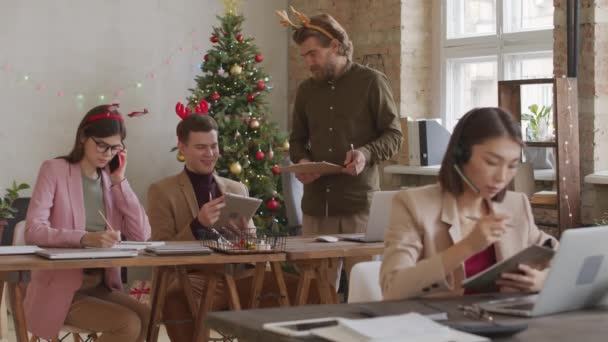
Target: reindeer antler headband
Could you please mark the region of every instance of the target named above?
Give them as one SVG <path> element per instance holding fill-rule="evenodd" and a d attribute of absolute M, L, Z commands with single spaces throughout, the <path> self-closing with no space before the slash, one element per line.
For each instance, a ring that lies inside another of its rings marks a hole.
<path fill-rule="evenodd" d="M 311 29 L 318 31 L 322 33 L 329 38 L 333 40 L 335 37 L 325 29 L 319 26 L 310 23 L 311 20 L 304 14 L 294 9 L 294 7 L 290 6 L 291 10 L 301 23 L 301 25 L 299 26 L 295 24 L 290 20 L 286 10 L 278 10 L 274 12 L 281 18 L 280 22 L 283 26 L 288 28 L 292 26 L 295 30 L 303 27 Z"/>

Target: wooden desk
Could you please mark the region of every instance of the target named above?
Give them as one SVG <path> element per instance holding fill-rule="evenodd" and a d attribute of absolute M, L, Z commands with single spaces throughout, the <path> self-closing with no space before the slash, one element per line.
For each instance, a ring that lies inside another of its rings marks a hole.
<path fill-rule="evenodd" d="M 250 263 L 256 263 L 256 277 L 262 277 L 261 281 L 255 277 L 252 288 L 252 298 L 259 300 L 259 291 L 256 284 L 263 282 L 263 271 L 267 262 L 271 263 L 282 296 L 287 299 L 287 293 L 279 261 L 285 261 L 285 253 L 267 254 L 229 255 L 214 253 L 210 255 L 192 256 L 153 256 L 141 255 L 130 258 L 62 260 L 47 260 L 33 255 L 11 256 L 0 256 L 0 282 L 8 281 L 9 295 L 13 309 L 13 316 L 16 334 L 18 342 L 28 342 L 27 327 L 23 307 L 23 293 L 20 284 L 26 284 L 30 279 L 30 273 L 35 270 L 89 268 L 126 267 L 142 267 L 149 266 L 156 267 L 154 275 L 153 290 L 151 301 L 152 307 L 151 320 L 148 333 L 148 342 L 157 341 L 161 309 L 164 304 L 168 276 L 176 270 L 180 280 L 187 293 L 189 284 L 186 275 L 186 265 L 208 265 Z M 208 336 L 208 331 L 203 324 L 208 309 L 213 303 L 213 299 L 204 298 L 205 302 L 197 311 L 191 296 L 187 295 L 193 313 L 198 311 L 198 315 L 193 315 L 197 321 L 195 341 L 205 341 Z M 234 310 L 240 309 L 240 303 L 236 291 L 229 291 L 231 304 Z M 207 293 L 214 290 L 221 275 L 215 274 L 210 278 Z M 225 274 L 225 280 L 230 287 L 231 276 Z M 0 299 L 2 296 L 3 284 L 0 284 Z M 289 305 L 284 300 L 281 305 Z"/>
<path fill-rule="evenodd" d="M 309 341 L 324 341 L 323 339 L 311 337 L 304 339 L 291 338 L 265 331 L 262 327 L 264 323 L 335 316 L 350 318 L 362 318 L 362 311 L 373 312 L 379 316 L 399 314 L 415 311 L 424 314 L 440 312 L 447 312 L 449 320 L 457 321 L 470 320 L 457 309 L 459 304 L 471 304 L 479 301 L 493 299 L 498 296 L 474 296 L 451 298 L 347 304 L 296 307 L 275 309 L 251 310 L 236 312 L 213 312 L 208 315 L 206 323 L 210 328 L 220 332 L 228 333 L 232 336 L 245 339 L 249 342 L 261 342 L 265 341 L 282 342 Z M 495 316 L 495 319 L 517 321 L 525 320 L 528 325 L 528 329 L 514 336 L 492 340 L 513 342 L 518 341 L 550 342 L 559 341 L 605 341 L 608 334 L 608 311 L 593 309 L 559 314 L 531 319 L 527 319 L 505 316 Z"/>
<path fill-rule="evenodd" d="M 317 277 L 317 284 L 320 297 L 322 303 L 331 304 L 338 304 L 338 299 L 333 284 L 329 284 L 327 277 L 327 271 L 330 260 L 335 258 L 372 256 L 383 254 L 384 248 L 384 242 L 366 243 L 343 241 L 339 241 L 335 243 L 327 243 L 314 241 L 315 236 L 299 236 L 297 237 L 288 237 L 286 245 L 286 254 L 287 260 L 296 264 L 300 269 L 300 278 L 296 295 L 296 300 L 294 305 L 301 305 L 306 304 L 309 295 L 311 280 Z M 331 234 L 337 237 L 344 237 L 350 234 L 337 235 Z"/>

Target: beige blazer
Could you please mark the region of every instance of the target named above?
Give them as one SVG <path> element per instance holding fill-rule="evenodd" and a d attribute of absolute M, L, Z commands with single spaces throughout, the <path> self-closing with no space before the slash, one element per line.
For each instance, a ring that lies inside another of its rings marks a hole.
<path fill-rule="evenodd" d="M 443 191 L 439 184 L 399 191 L 393 199 L 390 222 L 385 237 L 385 251 L 380 273 L 380 279 L 384 300 L 401 299 L 424 295 L 463 295 L 461 284 L 464 278 L 464 263 L 451 273 L 444 272 L 442 260 L 442 252 L 462 239 L 456 200 L 452 194 Z M 503 202 L 494 204 L 494 211 L 511 215 L 510 224 L 515 227 L 508 229 L 500 241 L 495 244 L 497 262 L 506 259 L 532 244 L 542 244 L 548 239 L 552 239 L 553 246 L 557 246 L 557 242 L 554 238 L 538 229 L 535 224 L 527 197 L 523 194 L 508 191 Z"/>
<path fill-rule="evenodd" d="M 184 241 L 195 240 L 190 227 L 190 223 L 198 214 L 199 208 L 192 184 L 184 170 L 176 175 L 165 178 L 151 185 L 148 191 L 147 200 L 147 204 L 148 216 L 152 231 L 152 240 L 157 241 Z M 244 184 L 218 176 L 214 173 L 214 177 L 219 190 L 222 194 L 229 193 L 248 196 L 248 189 Z M 248 227 L 256 227 L 251 220 Z"/>

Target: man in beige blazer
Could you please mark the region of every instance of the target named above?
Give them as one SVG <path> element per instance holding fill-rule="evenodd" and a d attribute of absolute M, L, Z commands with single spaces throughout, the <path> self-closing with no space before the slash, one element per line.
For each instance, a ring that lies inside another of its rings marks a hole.
<path fill-rule="evenodd" d="M 152 239 L 156 241 L 185 241 L 201 239 L 206 231 L 219 219 L 220 210 L 224 205 L 223 194 L 230 193 L 248 196 L 248 191 L 245 185 L 219 176 L 215 173 L 215 166 L 219 156 L 218 135 L 217 123 L 208 115 L 192 114 L 177 125 L 178 147 L 185 160 L 185 167 L 183 171 L 151 185 L 148 192 L 148 215 L 152 231 Z M 188 303 L 179 281 L 172 281 L 167 291 L 167 300 L 163 310 L 164 320 L 186 322 L 179 324 L 165 324 L 171 341 L 192 341 L 194 326 Z M 205 281 L 204 272 L 220 270 L 216 267 L 205 267 L 189 271 L 188 276 L 192 284 L 193 292 L 196 302 L 200 302 Z M 227 309 L 226 296 L 218 289 L 214 309 Z M 236 224 L 242 229 L 255 227 L 251 219 L 248 224 L 244 222 Z"/>

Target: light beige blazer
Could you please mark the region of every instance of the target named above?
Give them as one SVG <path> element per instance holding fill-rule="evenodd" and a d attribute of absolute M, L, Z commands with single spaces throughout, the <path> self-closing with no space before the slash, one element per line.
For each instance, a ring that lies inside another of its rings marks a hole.
<path fill-rule="evenodd" d="M 147 200 L 147 206 L 148 216 L 152 231 L 152 240 L 157 241 L 184 241 L 195 240 L 190 227 L 190 223 L 198 214 L 199 208 L 192 184 L 187 174 L 183 171 L 176 175 L 165 178 L 151 185 L 148 191 Z M 214 174 L 214 177 L 219 190 L 222 194 L 229 193 L 248 196 L 248 190 L 244 184 L 218 176 Z M 254 223 L 250 220 L 249 227 L 255 227 Z"/>
<path fill-rule="evenodd" d="M 464 263 L 451 273 L 444 272 L 442 260 L 442 252 L 462 239 L 456 200 L 452 193 L 444 192 L 438 184 L 399 191 L 395 196 L 392 205 L 390 222 L 385 237 L 385 251 L 380 273 L 380 281 L 384 299 L 401 299 L 425 295 L 463 295 L 461 284 L 464 278 Z M 531 244 L 542 244 L 548 239 L 552 239 L 552 245 L 557 246 L 557 240 L 536 228 L 528 199 L 524 194 L 508 191 L 502 203 L 494 202 L 494 212 L 510 215 L 509 222 L 511 226 L 495 246 L 496 260 L 500 261 L 508 258 Z"/>

